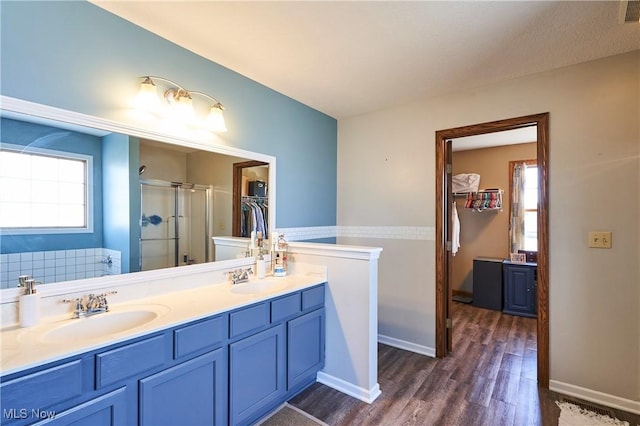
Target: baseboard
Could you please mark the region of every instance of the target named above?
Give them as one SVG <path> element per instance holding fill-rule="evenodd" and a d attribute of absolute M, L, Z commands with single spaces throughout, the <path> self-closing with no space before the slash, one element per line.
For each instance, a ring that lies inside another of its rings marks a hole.
<path fill-rule="evenodd" d="M 452 291 L 452 295 L 455 296 L 468 297 L 473 298 L 473 293 L 468 291 L 461 290 L 457 290 L 453 289 Z"/>
<path fill-rule="evenodd" d="M 640 415 L 640 401 L 636 401 L 627 399 L 593 390 L 570 384 L 561 382 L 554 380 L 550 380 L 549 385 L 549 389 L 555 392 L 578 398 L 605 406 L 621 410 Z"/>
<path fill-rule="evenodd" d="M 381 390 L 377 382 L 374 387 L 368 390 L 355 385 L 333 376 L 327 374 L 321 371 L 317 375 L 317 381 L 332 388 L 369 404 L 370 404 L 381 394 Z"/>
<path fill-rule="evenodd" d="M 420 345 L 410 342 L 379 334 L 378 335 L 378 342 L 384 344 L 412 352 L 417 353 L 431 357 L 435 357 L 435 349 L 430 347 Z"/>

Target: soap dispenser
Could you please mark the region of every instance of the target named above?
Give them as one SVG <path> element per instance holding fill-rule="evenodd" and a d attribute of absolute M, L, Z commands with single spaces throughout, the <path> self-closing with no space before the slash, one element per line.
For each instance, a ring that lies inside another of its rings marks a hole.
<path fill-rule="evenodd" d="M 40 311 L 40 297 L 35 288 L 36 281 L 31 278 L 20 279 L 20 283 L 24 290 L 24 294 L 19 296 L 19 323 L 20 327 L 29 327 L 37 325 L 39 321 Z"/>

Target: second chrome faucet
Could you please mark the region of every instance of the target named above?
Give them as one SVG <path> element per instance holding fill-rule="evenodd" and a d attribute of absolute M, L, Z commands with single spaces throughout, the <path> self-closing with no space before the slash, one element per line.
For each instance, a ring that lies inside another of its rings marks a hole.
<path fill-rule="evenodd" d="M 254 273 L 253 272 L 252 268 L 248 268 L 244 269 L 240 268 L 242 269 L 238 269 L 231 271 L 228 272 L 229 276 L 230 275 L 232 283 L 235 284 L 247 282 L 249 281 L 249 275 Z"/>

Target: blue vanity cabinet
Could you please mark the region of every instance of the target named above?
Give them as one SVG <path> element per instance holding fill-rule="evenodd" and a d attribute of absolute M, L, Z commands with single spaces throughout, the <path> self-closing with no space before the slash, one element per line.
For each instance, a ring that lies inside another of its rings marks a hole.
<path fill-rule="evenodd" d="M 40 416 L 42 420 L 34 424 L 38 425 L 45 424 L 54 426 L 75 425 L 107 426 L 122 425 L 128 424 L 127 417 L 127 397 L 126 388 L 122 387 L 106 394 L 100 396 L 60 413 L 54 412 L 44 413 Z M 46 418 L 48 414 L 51 418 Z"/>
<path fill-rule="evenodd" d="M 288 322 L 287 327 L 287 337 L 288 341 L 287 348 L 287 389 L 290 391 L 300 390 L 315 382 L 317 372 L 324 367 L 325 353 L 325 314 L 324 309 L 318 309 Z"/>
<path fill-rule="evenodd" d="M 325 284 L 313 287 L 99 348 L 45 365 L 5 375 L 0 378 L 0 393 L 3 416 L 0 423 L 13 426 L 37 424 L 42 421 L 57 425 L 214 425 L 219 426 L 252 424 L 313 383 L 317 373 L 324 365 L 324 300 Z"/>
<path fill-rule="evenodd" d="M 229 348 L 230 354 L 230 386 L 229 390 L 230 398 L 230 425 L 248 424 L 269 410 L 271 406 L 280 404 L 286 393 L 286 356 L 285 327 L 283 323 L 231 344 Z"/>
<path fill-rule="evenodd" d="M 183 426 L 194 425 L 223 425 L 227 423 L 227 383 L 226 348 L 220 348 L 140 380 L 139 385 L 140 418 L 138 423 L 143 426 L 152 425 Z"/>
<path fill-rule="evenodd" d="M 232 342 L 229 347 L 230 371 L 229 380 L 230 410 L 229 417 L 231 425 L 250 425 L 316 381 L 316 374 L 324 366 L 325 332 L 324 297 L 325 284 L 282 296 L 263 303 L 244 308 L 230 314 L 232 340 L 235 330 L 244 332 L 249 329 L 254 330 L 250 336 L 241 338 Z"/>
<path fill-rule="evenodd" d="M 516 264 L 506 260 L 503 264 L 504 294 L 504 301 L 503 312 L 518 316 L 537 317 L 537 265 L 533 263 Z"/>
<path fill-rule="evenodd" d="M 290 394 L 295 394 L 315 382 L 316 378 L 316 373 L 324 367 L 325 355 L 325 317 L 324 300 L 325 286 L 321 285 L 305 290 L 301 293 L 301 308 L 303 315 L 289 320 L 287 324 L 287 360 L 287 389 Z"/>
<path fill-rule="evenodd" d="M 96 373 L 96 389 L 108 388 L 112 386 L 126 383 L 142 375 L 164 367 L 168 365 L 170 345 L 169 334 L 165 333 L 116 347 L 112 349 L 100 352 L 95 355 Z"/>
<path fill-rule="evenodd" d="M 139 380 L 139 425 L 223 425 L 227 423 L 228 384 L 227 355 L 228 315 L 222 314 L 173 329 L 173 357 L 175 361 L 171 367 Z"/>
<path fill-rule="evenodd" d="M 19 425 L 30 424 L 58 414 L 87 400 L 87 395 L 93 391 L 93 365 L 91 356 L 82 357 L 80 356 L 67 359 L 60 362 L 3 377 L 0 384 L 0 391 L 2 414 L 0 424 L 7 425 Z"/>

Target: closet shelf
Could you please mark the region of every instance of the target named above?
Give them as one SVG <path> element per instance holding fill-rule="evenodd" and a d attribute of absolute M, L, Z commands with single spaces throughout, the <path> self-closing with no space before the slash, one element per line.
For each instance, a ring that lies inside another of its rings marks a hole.
<path fill-rule="evenodd" d="M 486 189 L 475 192 L 461 193 L 454 193 L 453 196 L 465 196 L 466 198 L 464 208 L 471 209 L 478 212 L 487 211 L 502 211 L 502 206 L 503 190 L 499 189 Z"/>

